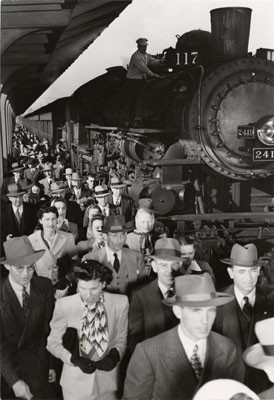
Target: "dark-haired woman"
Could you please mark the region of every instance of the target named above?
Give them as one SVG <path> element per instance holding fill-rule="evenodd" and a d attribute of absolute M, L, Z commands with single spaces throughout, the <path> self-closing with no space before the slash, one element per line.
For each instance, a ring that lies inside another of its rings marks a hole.
<path fill-rule="evenodd" d="M 74 295 L 57 299 L 47 346 L 48 351 L 63 361 L 63 368 L 60 383 L 62 387 L 64 400 L 110 400 L 117 399 L 118 365 L 125 352 L 128 320 L 128 300 L 126 296 L 104 292 L 105 285 L 110 283 L 112 276 L 112 271 L 95 260 L 88 260 L 75 267 L 75 272 L 78 293 Z M 63 346 L 63 337 L 68 327 L 75 333 L 74 338 L 76 343 L 68 349 Z"/>
<path fill-rule="evenodd" d="M 40 226 L 40 230 L 37 230 L 32 234 L 29 237 L 34 250 L 40 250 L 44 249 L 45 251 L 44 255 L 36 262 L 36 271 L 39 276 L 43 276 L 51 279 L 54 284 L 60 276 L 58 273 L 58 259 L 59 259 L 65 256 L 76 256 L 77 250 L 74 237 L 72 233 L 64 232 L 57 229 L 57 224 L 58 212 L 56 207 L 46 206 L 39 209 L 38 218 Z"/>

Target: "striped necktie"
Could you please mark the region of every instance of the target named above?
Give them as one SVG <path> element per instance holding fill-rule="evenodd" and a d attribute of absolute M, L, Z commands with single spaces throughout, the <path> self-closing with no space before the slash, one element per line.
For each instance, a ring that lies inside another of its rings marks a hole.
<path fill-rule="evenodd" d="M 27 291 L 25 286 L 23 286 L 22 289 L 22 306 L 24 311 L 25 317 L 27 314 L 29 309 L 30 301 L 30 296 Z"/>
<path fill-rule="evenodd" d="M 199 380 L 200 377 L 202 373 L 203 367 L 202 369 L 202 364 L 200 358 L 198 354 L 198 346 L 196 343 L 193 349 L 193 353 L 190 359 L 190 362 L 191 366 L 193 369 L 198 380 Z"/>

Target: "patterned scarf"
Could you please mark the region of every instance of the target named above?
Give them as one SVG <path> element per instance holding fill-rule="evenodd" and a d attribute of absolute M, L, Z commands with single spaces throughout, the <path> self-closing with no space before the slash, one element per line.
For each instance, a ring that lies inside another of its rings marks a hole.
<path fill-rule="evenodd" d="M 83 351 L 88 355 L 93 346 L 97 352 L 100 358 L 104 354 L 108 347 L 109 338 L 106 314 L 105 309 L 103 304 L 104 300 L 103 293 L 97 302 L 91 305 L 85 302 L 84 303 L 84 311 L 80 327 L 80 346 Z"/>

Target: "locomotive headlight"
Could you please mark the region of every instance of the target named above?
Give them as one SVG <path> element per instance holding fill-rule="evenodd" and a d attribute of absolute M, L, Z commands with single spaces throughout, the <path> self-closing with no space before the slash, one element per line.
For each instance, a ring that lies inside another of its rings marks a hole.
<path fill-rule="evenodd" d="M 257 124 L 257 135 L 259 140 L 264 144 L 268 146 L 273 146 L 274 144 L 274 117 L 272 116 L 266 116 L 259 120 Z"/>

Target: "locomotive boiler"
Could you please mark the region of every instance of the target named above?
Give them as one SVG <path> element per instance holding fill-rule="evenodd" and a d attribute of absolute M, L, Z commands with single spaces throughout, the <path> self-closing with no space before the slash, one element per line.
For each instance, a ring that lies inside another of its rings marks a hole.
<path fill-rule="evenodd" d="M 91 81 L 88 86 L 89 100 L 79 97 L 81 118 L 88 127 L 92 138 L 97 133 L 103 137 L 110 153 L 116 148 L 118 157 L 122 154 L 129 163 L 148 168 L 151 173 L 146 180 L 143 176 L 134 183 L 131 194 L 135 199 L 146 194 L 153 198 L 159 215 L 214 212 L 263 211 L 267 202 L 273 203 L 274 143 L 274 113 L 273 50 L 261 48 L 253 55 L 248 52 L 250 23 L 252 10 L 248 8 L 218 8 L 211 11 L 211 32 L 195 30 L 177 36 L 177 45 L 164 50 L 158 57 L 164 57 L 164 65 L 156 71 L 162 78 L 144 81 L 136 93 L 128 88 L 125 69 L 121 67 L 110 67 L 107 73 Z"/>

